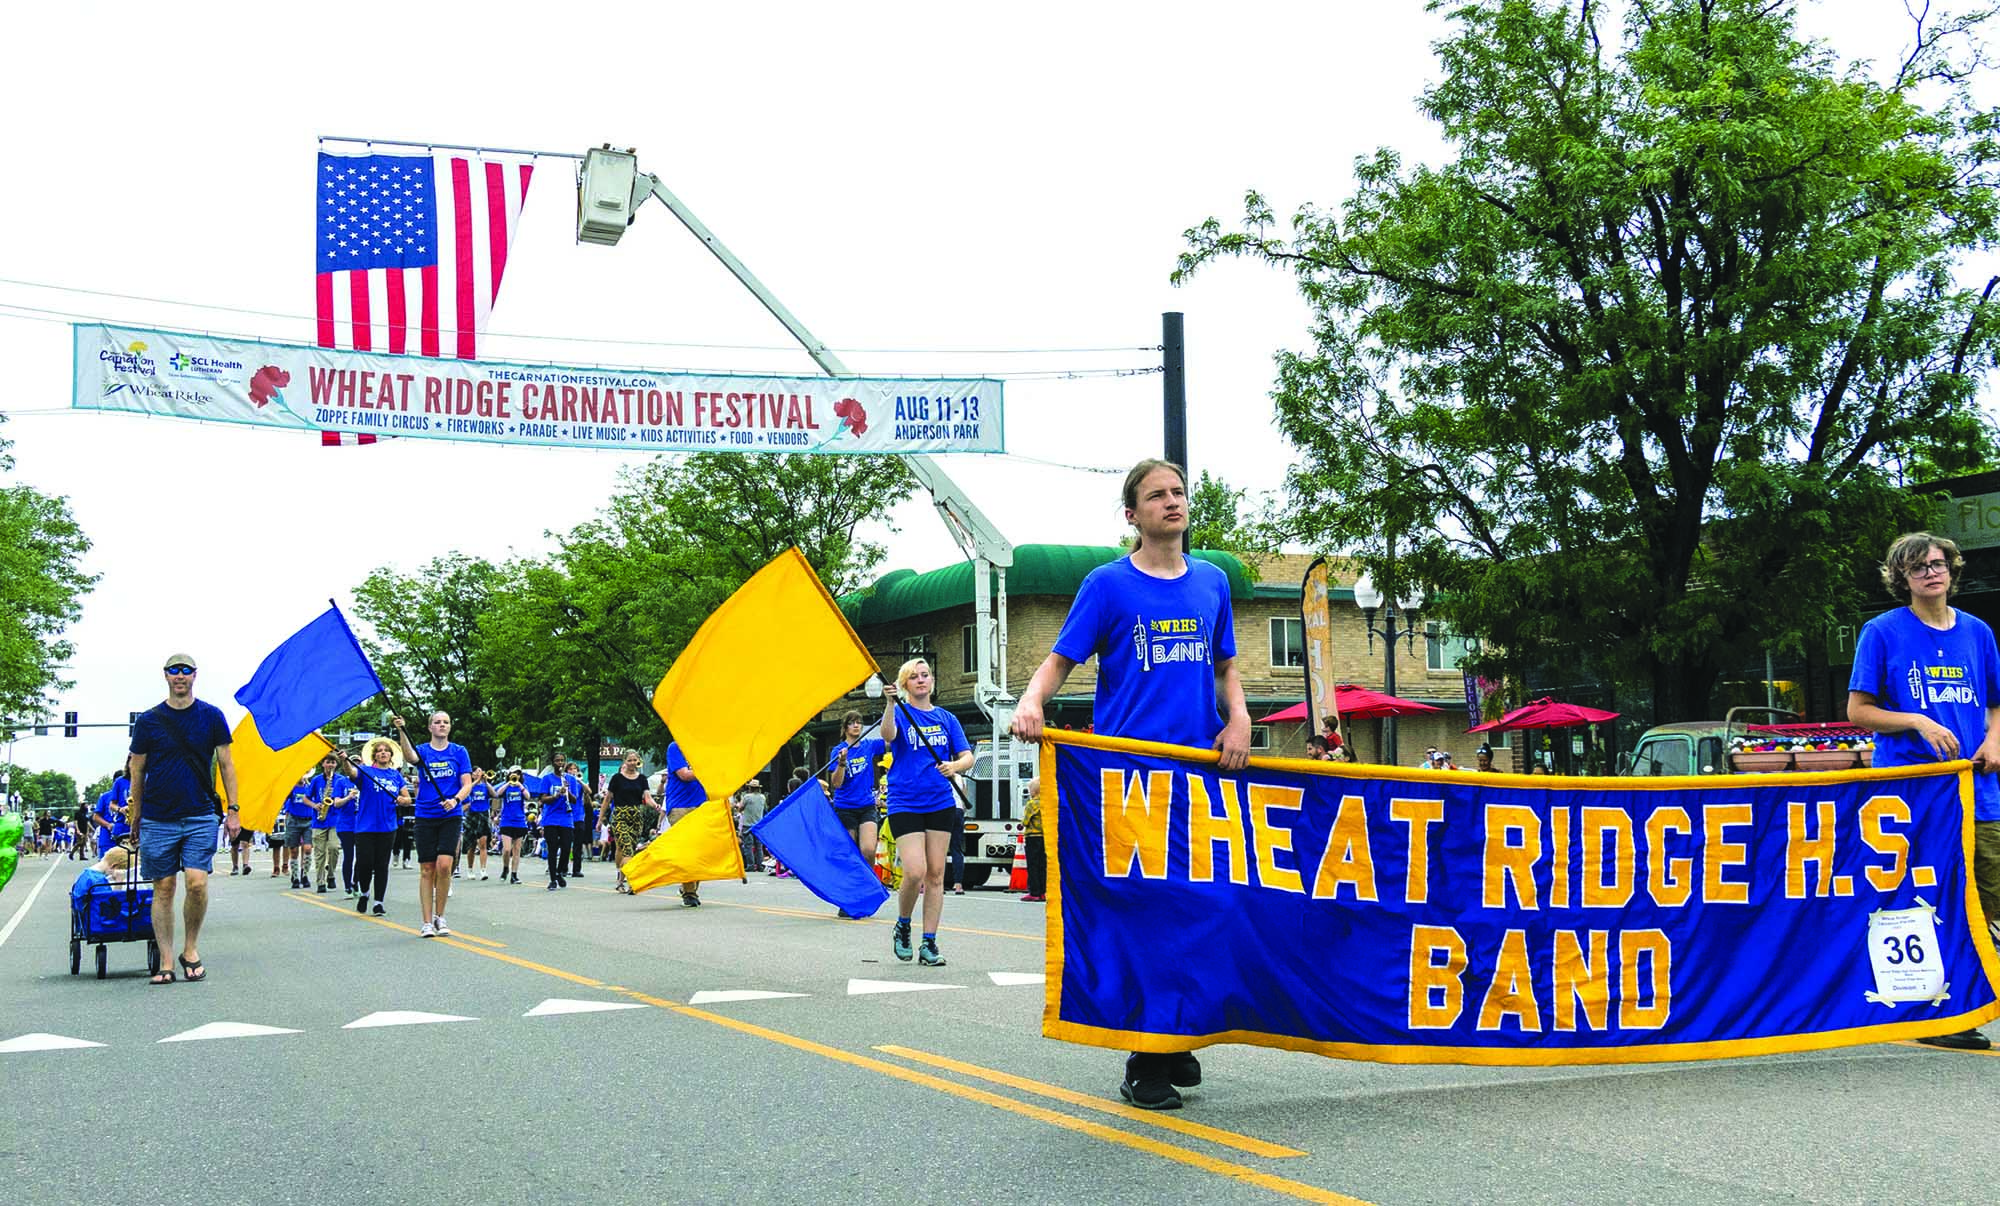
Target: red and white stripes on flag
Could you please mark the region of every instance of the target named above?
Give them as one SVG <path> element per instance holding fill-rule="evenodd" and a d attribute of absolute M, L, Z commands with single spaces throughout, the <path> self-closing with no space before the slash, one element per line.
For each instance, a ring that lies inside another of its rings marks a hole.
<path fill-rule="evenodd" d="M 315 285 L 316 343 L 322 347 L 472 359 L 500 288 L 534 163 L 439 150 L 427 156 L 321 154 Z M 323 445 L 374 443 L 375 436 L 323 431 Z M 360 266 L 348 270 L 337 267 L 342 255 L 353 255 Z M 428 185 L 421 179 L 429 163 Z M 341 241 L 351 235 L 355 248 Z"/>

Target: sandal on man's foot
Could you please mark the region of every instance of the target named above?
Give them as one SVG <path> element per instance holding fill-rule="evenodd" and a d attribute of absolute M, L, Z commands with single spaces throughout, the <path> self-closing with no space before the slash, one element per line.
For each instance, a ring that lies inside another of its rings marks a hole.
<path fill-rule="evenodd" d="M 175 973 L 170 969 L 163 969 L 150 977 L 148 983 L 152 985 L 160 985 L 176 983 Z"/>
<path fill-rule="evenodd" d="M 176 959 L 181 968 L 184 979 L 191 983 L 204 981 L 206 977 L 205 964 L 199 960 L 191 962 L 184 957 L 176 955 Z"/>

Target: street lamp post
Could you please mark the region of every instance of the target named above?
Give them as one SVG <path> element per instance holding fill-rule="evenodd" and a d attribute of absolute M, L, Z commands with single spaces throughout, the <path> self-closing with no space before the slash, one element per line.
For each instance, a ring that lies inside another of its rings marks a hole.
<path fill-rule="evenodd" d="M 1364 612 L 1364 625 L 1371 653 L 1375 637 L 1379 635 L 1384 641 L 1384 692 L 1393 697 L 1397 688 L 1395 673 L 1397 638 L 1403 638 L 1413 654 L 1416 628 L 1406 618 L 1400 630 L 1397 623 L 1399 609 L 1405 613 L 1417 610 L 1421 600 L 1405 599 L 1400 601 L 1386 597 L 1374 585 L 1370 576 L 1363 574 L 1354 584 L 1353 592 L 1355 603 Z M 1388 765 L 1399 765 L 1397 742 L 1397 719 L 1393 715 L 1383 718 L 1383 757 Z M 1378 609 L 1383 614 L 1383 621 L 1379 628 L 1376 622 Z"/>

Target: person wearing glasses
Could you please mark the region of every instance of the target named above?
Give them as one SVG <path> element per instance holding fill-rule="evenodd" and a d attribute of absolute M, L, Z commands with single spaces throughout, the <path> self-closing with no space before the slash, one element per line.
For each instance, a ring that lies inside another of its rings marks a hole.
<path fill-rule="evenodd" d="M 1975 841 L 1974 878 L 1988 921 L 2000 917 L 2000 773 L 2000 649 L 1988 624 L 1949 605 L 1965 566 L 1955 542 L 1926 532 L 1904 534 L 1891 545 L 1879 570 L 1890 595 L 1907 605 L 1869 620 L 1858 635 L 1848 697 L 1848 721 L 1876 733 L 1874 767 L 1914 766 L 1965 758 L 1973 763 Z M 1977 1029 L 1916 1040 L 1930 1045 L 1965 1050 L 1988 1050 L 1991 1041 Z"/>
<path fill-rule="evenodd" d="M 174 950 L 176 893 L 184 880 L 182 947 L 176 956 L 182 977 L 191 982 L 205 981 L 207 970 L 197 947 L 208 899 L 208 878 L 217 848 L 219 808 L 211 778 L 218 769 L 229 806 L 237 805 L 238 786 L 230 745 L 232 737 L 220 709 L 193 696 L 196 663 L 191 655 L 176 652 L 163 662 L 168 698 L 139 716 L 133 726 L 128 765 L 131 772 L 129 820 L 138 837 L 142 876 L 154 885 L 152 916 L 155 940 L 161 954 Z M 157 985 L 175 983 L 175 970 L 164 966 L 148 982 Z"/>

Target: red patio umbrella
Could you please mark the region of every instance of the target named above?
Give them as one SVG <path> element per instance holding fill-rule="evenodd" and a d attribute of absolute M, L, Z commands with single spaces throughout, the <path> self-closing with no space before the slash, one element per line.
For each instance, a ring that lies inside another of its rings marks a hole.
<path fill-rule="evenodd" d="M 1427 704 L 1398 697 L 1351 684 L 1338 684 L 1335 689 L 1336 704 L 1342 717 L 1346 719 L 1365 719 L 1438 712 L 1443 710 Z M 1261 718 L 1258 723 L 1278 721 L 1305 721 L 1308 717 L 1307 702 L 1303 702 Z"/>
<path fill-rule="evenodd" d="M 1618 713 L 1557 701 L 1550 697 L 1543 697 L 1510 712 L 1498 719 L 1472 727 L 1467 732 L 1575 727 L 1618 719 Z"/>

